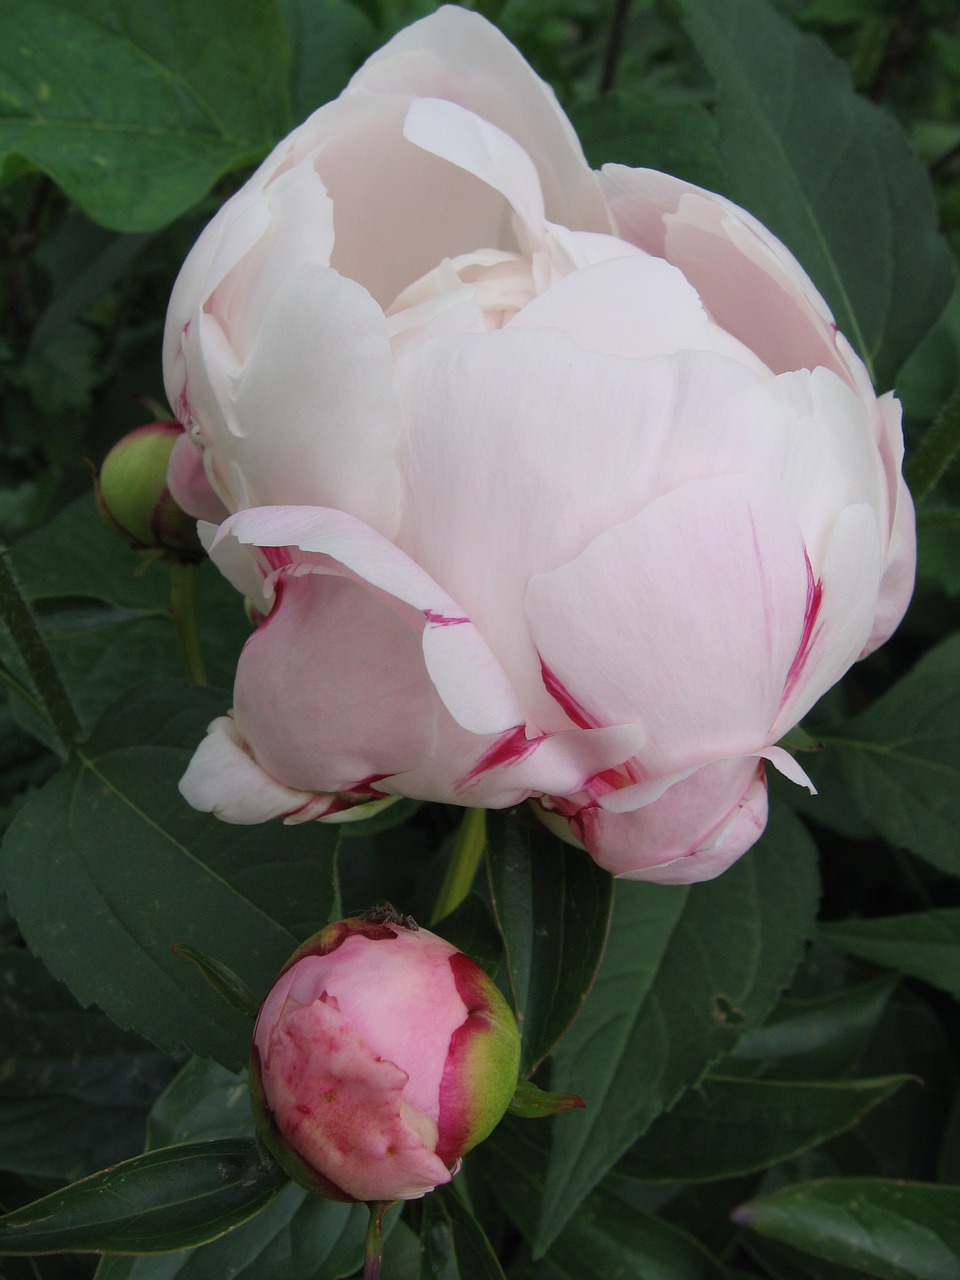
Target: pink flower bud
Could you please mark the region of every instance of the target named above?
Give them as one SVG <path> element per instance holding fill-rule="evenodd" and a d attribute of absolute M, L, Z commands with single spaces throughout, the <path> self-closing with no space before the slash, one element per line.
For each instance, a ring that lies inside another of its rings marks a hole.
<path fill-rule="evenodd" d="M 182 557 L 199 558 L 202 553 L 196 529 L 196 521 L 177 505 L 167 485 L 167 470 L 171 453 L 184 428 L 177 422 L 160 421 L 144 425 L 129 433 L 114 445 L 103 462 L 97 484 L 97 499 L 101 512 L 110 524 L 137 550 L 165 550 Z"/>
<path fill-rule="evenodd" d="M 261 1138 L 292 1178 L 319 1194 L 342 1201 L 387 1201 L 416 1198 L 453 1178 L 463 1154 L 487 1136 L 505 1112 L 518 1083 L 519 1037 L 514 1018 L 498 989 L 478 965 L 442 939 L 384 910 L 330 924 L 295 953 L 262 1005 L 254 1033 L 250 1078 L 251 1098 Z"/>

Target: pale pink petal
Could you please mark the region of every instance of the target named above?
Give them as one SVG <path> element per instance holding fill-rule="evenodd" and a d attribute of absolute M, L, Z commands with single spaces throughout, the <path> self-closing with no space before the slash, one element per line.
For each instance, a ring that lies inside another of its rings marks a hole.
<path fill-rule="evenodd" d="M 321 797 L 282 784 L 260 767 L 248 752 L 235 723 L 230 717 L 220 717 L 210 724 L 207 736 L 198 747 L 179 785 L 181 794 L 197 810 L 212 813 L 223 821 L 243 825 L 254 824 L 299 813 L 308 807 L 312 817 L 319 817 L 328 806 L 330 797 Z"/>
<path fill-rule="evenodd" d="M 536 168 L 522 147 L 506 132 L 457 104 L 440 99 L 418 98 L 411 103 L 404 125 L 404 137 L 416 146 L 475 176 L 487 186 L 500 193 L 525 226 L 538 240 L 543 236 L 545 216 L 543 197 Z"/>
<path fill-rule="evenodd" d="M 551 88 L 536 76 L 521 55 L 495 27 L 476 14 L 451 5 L 404 29 L 367 61 L 348 86 L 345 97 L 349 103 L 365 94 L 400 95 L 439 98 L 461 105 L 511 135 L 530 156 L 538 169 L 544 192 L 548 218 L 570 227 L 607 231 L 610 221 L 595 178 L 586 163 L 578 140 Z"/>
<path fill-rule="evenodd" d="M 277 174 L 294 146 L 297 133 L 282 141 L 243 188 L 225 204 L 204 231 L 180 270 L 168 309 L 164 334 L 163 359 L 168 399 L 181 421 L 188 426 L 204 420 L 195 414 L 197 394 L 191 375 L 190 345 L 198 338 L 197 326 L 202 315 L 212 315 L 231 343 L 234 359 L 242 360 L 271 283 L 295 273 L 299 260 L 326 266 L 333 243 L 332 207 L 321 182 L 310 164 Z M 264 189 L 276 178 L 268 193 Z"/>
<path fill-rule="evenodd" d="M 230 452 L 245 479 L 249 504 L 332 505 L 348 511 L 388 536 L 397 528 L 399 480 L 392 455 L 402 424 L 393 383 L 392 357 L 385 319 L 364 289 L 329 270 L 304 264 L 285 289 L 278 286 L 261 314 L 259 331 L 233 389 Z"/>
<path fill-rule="evenodd" d="M 423 663 L 421 640 L 422 619 L 415 611 L 396 609 L 360 584 L 341 577 L 312 574 L 302 577 L 284 577 L 278 585 L 279 600 L 269 618 L 246 643 L 238 665 L 234 695 L 236 724 L 260 766 L 290 788 L 321 792 L 349 791 L 365 780 L 390 775 L 420 763 L 431 754 L 438 703 Z"/>
<path fill-rule="evenodd" d="M 783 748 L 776 746 L 771 746 L 757 754 L 772 763 L 781 775 L 794 783 L 807 789 L 811 795 L 817 794 L 817 789 L 797 759 Z"/>
<path fill-rule="evenodd" d="M 167 485 L 177 505 L 188 514 L 199 520 L 218 525 L 225 519 L 229 512 L 212 488 L 205 472 L 202 453 L 187 433 L 183 433 L 175 442 L 168 462 Z"/>
<path fill-rule="evenodd" d="M 780 456 L 793 436 L 797 409 L 770 396 L 749 368 L 710 352 L 683 352 L 639 362 L 580 350 L 563 333 L 548 329 L 526 331 L 511 324 L 503 330 L 435 343 L 406 357 L 397 372 L 408 430 L 399 450 L 406 485 L 400 545 L 461 604 L 486 637 L 522 700 L 528 718 L 543 731 L 566 729 L 571 723 L 543 687 L 539 659 L 521 610 L 529 575 L 550 570 L 571 559 L 612 523 L 628 520 L 653 499 L 697 477 L 753 467 L 757 448 Z M 603 448 L 596 447 L 598 421 L 603 424 Z"/>
<path fill-rule="evenodd" d="M 520 804 L 532 794 L 547 793 L 561 795 L 581 791 L 595 774 L 620 766 L 636 754 L 646 737 L 640 725 L 613 726 L 605 729 L 574 730 L 528 740 L 521 727 L 505 735 L 469 738 L 452 722 L 448 726 L 440 725 L 433 755 L 422 767 L 379 781 L 378 788 L 401 795 L 476 807 L 505 808 Z"/>
<path fill-rule="evenodd" d="M 532 577 L 525 602 L 531 631 L 545 663 L 596 723 L 643 722 L 649 739 L 638 758 L 646 777 L 670 774 L 714 759 L 752 753 L 769 743 L 768 733 L 803 633 L 808 586 L 805 552 L 797 524 L 774 484 L 750 473 L 692 482 L 649 505 L 638 516 L 599 535 L 578 558 L 552 572 Z"/>
<path fill-rule="evenodd" d="M 234 539 L 217 540 L 219 526 L 200 521 L 198 525 L 198 532 L 202 545 L 220 572 L 233 587 L 244 596 L 252 611 L 264 617 L 269 612 L 273 597 L 272 583 L 268 585 L 269 564 L 256 548 L 242 545 Z"/>
<path fill-rule="evenodd" d="M 767 798 L 763 770 L 754 757 L 721 761 L 704 767 L 668 789 L 658 801 L 628 813 L 610 813 L 600 808 L 584 808 L 573 821 L 573 829 L 598 863 L 617 876 L 667 883 L 687 883 L 714 878 L 747 850 L 762 835 L 767 815 Z"/>
<path fill-rule="evenodd" d="M 744 363 L 761 377 L 770 377 L 764 365 L 746 348 L 709 320 L 696 292 L 679 271 L 664 260 L 633 250 L 624 243 L 620 256 L 576 269 L 526 306 L 509 324 L 512 329 L 558 328 L 570 336 L 581 349 L 638 359 L 690 349 L 715 351 Z M 615 246 L 624 242 L 603 238 Z"/>
<path fill-rule="evenodd" d="M 886 641 L 902 620 L 913 593 L 916 570 L 916 520 L 912 498 L 906 484 L 901 478 L 895 518 L 880 583 L 878 606 L 871 633 L 860 655 L 864 657 Z"/>
<path fill-rule="evenodd" d="M 409 98 L 359 98 L 340 101 L 341 109 L 352 108 L 353 115 L 323 149 L 317 161 L 317 169 L 334 204 L 336 237 L 330 264 L 341 274 L 359 282 L 385 311 L 401 291 L 436 266 L 445 257 L 453 258 L 480 248 L 516 250 L 517 241 L 511 225 L 510 208 L 503 196 L 471 173 L 415 145 L 403 136 Z"/>
<path fill-rule="evenodd" d="M 425 622 L 422 632 L 423 657 L 429 676 L 452 716 L 472 733 L 498 733 L 524 722 L 523 711 L 505 673 L 492 654 L 484 638 L 459 605 L 422 568 L 374 530 L 343 512 L 321 508 L 292 506 L 250 509 L 231 517 L 222 528 L 219 537 L 234 536 L 239 542 L 262 547 L 290 547 L 331 557 L 369 585 L 420 612 Z"/>
<path fill-rule="evenodd" d="M 802 718 L 822 695 L 838 681 L 863 651 L 872 630 L 881 576 L 880 544 L 875 511 L 866 504 L 844 508 L 836 517 L 831 539 L 819 571 L 819 601 L 813 617 L 809 620 L 804 645 L 785 687 L 783 704 L 770 732 L 771 742 L 780 737 Z"/>
<path fill-rule="evenodd" d="M 752 350 L 776 373 L 802 368 L 828 367 L 856 388 L 858 379 L 853 366 L 860 363 L 850 348 L 838 349 L 832 316 L 812 281 L 789 250 L 751 215 L 720 196 L 656 171 L 606 164 L 600 177 L 620 235 L 677 265 L 694 286 L 714 320 Z"/>

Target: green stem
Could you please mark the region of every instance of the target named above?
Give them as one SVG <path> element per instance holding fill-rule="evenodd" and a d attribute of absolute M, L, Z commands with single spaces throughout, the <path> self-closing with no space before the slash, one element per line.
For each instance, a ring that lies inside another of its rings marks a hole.
<path fill-rule="evenodd" d="M 368 1203 L 370 1217 L 365 1242 L 363 1280 L 379 1280 L 383 1258 L 382 1221 L 386 1210 L 394 1202 L 390 1201 L 377 1201 Z"/>
<path fill-rule="evenodd" d="M 198 594 L 198 563 L 173 560 L 171 562 L 171 615 L 186 673 L 193 684 L 201 686 L 208 684 L 199 638 L 197 604 Z"/>
<path fill-rule="evenodd" d="M 486 841 L 486 812 L 482 809 L 470 809 L 465 812 L 446 873 L 430 923 L 434 924 L 448 915 L 462 903 L 469 893 L 483 857 Z"/>
<path fill-rule="evenodd" d="M 953 461 L 960 449 L 960 388 L 957 388 L 948 399 L 919 444 L 905 464 L 904 474 L 916 502 L 921 503 L 934 488 Z"/>
<path fill-rule="evenodd" d="M 81 735 L 81 726 L 70 699 L 36 619 L 16 580 L 5 548 L 0 544 L 0 618 L 5 624 L 38 694 L 43 714 L 57 735 L 66 755 Z"/>

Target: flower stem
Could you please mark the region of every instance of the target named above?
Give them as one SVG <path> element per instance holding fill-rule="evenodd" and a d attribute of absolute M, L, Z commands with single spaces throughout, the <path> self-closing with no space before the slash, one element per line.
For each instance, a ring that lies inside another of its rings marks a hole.
<path fill-rule="evenodd" d="M 446 873 L 430 923 L 434 924 L 448 915 L 460 905 L 469 894 L 483 856 L 486 840 L 485 809 L 470 809 L 465 812 Z"/>
<path fill-rule="evenodd" d="M 13 642 L 37 692 L 44 716 L 57 735 L 65 755 L 81 736 L 81 727 L 70 697 L 57 669 L 45 639 L 30 607 L 17 582 L 5 548 L 0 545 L 0 620 L 6 624 Z"/>
<path fill-rule="evenodd" d="M 370 1217 L 365 1242 L 363 1280 L 379 1280 L 383 1258 L 382 1221 L 386 1210 L 394 1202 L 390 1201 L 374 1201 L 368 1203 Z"/>
<path fill-rule="evenodd" d="M 199 640 L 197 605 L 197 584 L 198 564 L 171 559 L 171 614 L 184 666 L 189 679 L 196 685 L 207 685 L 207 678 Z"/>

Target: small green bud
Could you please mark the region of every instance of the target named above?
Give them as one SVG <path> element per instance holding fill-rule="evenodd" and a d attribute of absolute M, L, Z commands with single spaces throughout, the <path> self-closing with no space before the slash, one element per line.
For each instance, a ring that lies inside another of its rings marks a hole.
<path fill-rule="evenodd" d="M 184 512 L 174 501 L 167 484 L 168 463 L 176 440 L 183 434 L 183 427 L 173 420 L 147 424 L 129 433 L 114 445 L 102 464 L 96 490 L 98 505 L 106 520 L 135 550 L 158 550 L 168 552 L 182 559 L 199 559 L 202 552 L 196 529 L 196 520 Z"/>

